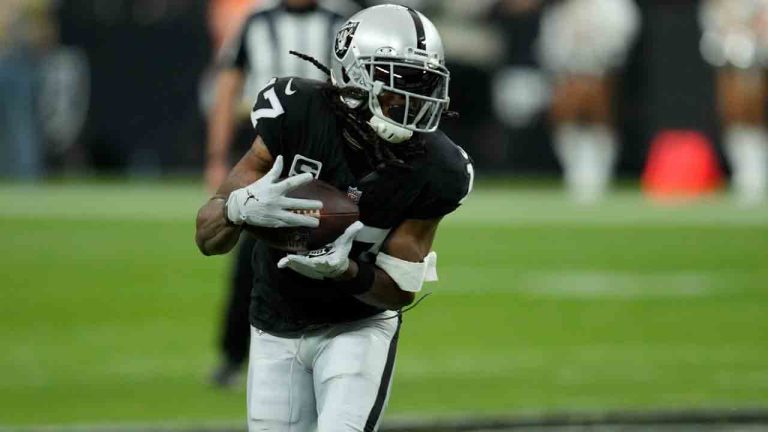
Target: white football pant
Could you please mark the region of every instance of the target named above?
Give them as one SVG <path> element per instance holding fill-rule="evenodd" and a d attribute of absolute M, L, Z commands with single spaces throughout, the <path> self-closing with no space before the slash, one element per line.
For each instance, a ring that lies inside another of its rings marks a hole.
<path fill-rule="evenodd" d="M 765 201 L 768 196 L 768 131 L 764 126 L 734 125 L 725 129 L 724 146 L 725 154 L 731 166 L 732 174 L 732 185 L 740 203 L 746 205 L 755 205 Z"/>
<path fill-rule="evenodd" d="M 351 431 L 368 432 L 376 430 L 389 395 L 400 322 L 400 318 L 388 311 L 370 318 L 309 332 L 298 338 L 286 338 L 274 336 L 251 327 L 251 337 L 247 392 L 248 427 L 250 432 L 342 432 Z"/>
<path fill-rule="evenodd" d="M 594 203 L 604 196 L 610 185 L 618 154 L 619 145 L 614 131 L 606 125 L 581 125 L 569 123 L 558 125 L 555 131 L 554 141 L 555 153 L 562 167 L 566 186 L 572 198 L 578 203 Z"/>

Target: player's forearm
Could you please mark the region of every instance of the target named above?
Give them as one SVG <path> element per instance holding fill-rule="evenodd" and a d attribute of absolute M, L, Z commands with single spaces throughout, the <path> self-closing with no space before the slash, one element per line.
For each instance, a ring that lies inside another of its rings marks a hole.
<path fill-rule="evenodd" d="M 257 137 L 252 147 L 234 167 L 223 184 L 218 189 L 215 196 L 204 205 L 198 212 L 197 218 L 196 243 L 203 254 L 208 255 L 224 254 L 228 252 L 234 247 L 238 240 L 241 228 L 230 225 L 224 211 L 225 204 L 231 193 L 255 182 L 264 176 L 272 168 L 273 160 L 261 137 Z"/>
<path fill-rule="evenodd" d="M 227 223 L 227 220 L 224 214 L 224 208 L 225 200 L 219 197 L 214 197 L 199 210 L 196 223 L 196 242 L 199 249 L 204 255 L 215 255 L 224 254 L 230 251 L 236 245 L 242 228 Z"/>
<path fill-rule="evenodd" d="M 391 277 L 385 272 L 378 268 L 374 268 L 374 279 L 371 287 L 367 292 L 354 296 L 359 300 L 365 303 L 379 308 L 391 310 L 398 310 L 414 302 L 415 294 L 401 290 Z M 351 259 L 350 266 L 345 277 L 352 278 L 356 275 L 358 270 L 357 263 Z"/>
<path fill-rule="evenodd" d="M 388 240 L 385 246 L 385 250 L 388 255 L 413 263 L 421 263 L 430 251 L 440 218 L 429 220 L 411 220 L 401 225 Z M 374 278 L 370 289 L 366 292 L 356 296 L 359 300 L 371 305 L 392 310 L 397 310 L 410 304 L 414 301 L 416 292 L 420 289 L 403 290 L 388 273 L 381 268 L 374 266 Z M 351 259 L 349 270 L 341 277 L 350 280 L 358 276 L 358 265 Z"/>

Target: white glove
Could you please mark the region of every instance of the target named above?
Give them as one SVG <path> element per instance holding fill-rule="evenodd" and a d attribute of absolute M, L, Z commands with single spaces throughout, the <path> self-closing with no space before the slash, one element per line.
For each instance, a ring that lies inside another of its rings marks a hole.
<path fill-rule="evenodd" d="M 289 210 L 319 210 L 323 206 L 321 201 L 292 198 L 284 196 L 290 190 L 313 180 L 313 176 L 309 173 L 293 176 L 277 183 L 283 169 L 283 159 L 280 155 L 275 158 L 274 163 L 270 171 L 260 179 L 248 186 L 234 191 L 229 195 L 226 205 L 226 215 L 231 222 L 237 225 L 245 223 L 250 225 L 270 228 L 291 227 L 317 227 L 319 223 L 319 218 L 296 213 Z"/>
<path fill-rule="evenodd" d="M 349 260 L 348 256 L 351 250 L 355 237 L 364 225 L 358 221 L 348 227 L 342 235 L 335 241 L 324 248 L 309 252 L 303 255 L 290 254 L 283 258 L 278 263 L 278 268 L 289 268 L 309 278 L 321 280 L 327 278 L 333 279 L 344 273 L 349 268 Z"/>

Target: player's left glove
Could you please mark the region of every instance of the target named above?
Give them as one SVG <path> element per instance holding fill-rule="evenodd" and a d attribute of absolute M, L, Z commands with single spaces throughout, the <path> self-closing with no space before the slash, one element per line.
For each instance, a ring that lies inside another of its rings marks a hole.
<path fill-rule="evenodd" d="M 288 268 L 307 277 L 320 280 L 325 279 L 333 279 L 343 274 L 349 268 L 349 260 L 348 256 L 352 248 L 353 242 L 357 234 L 364 226 L 361 222 L 357 221 L 348 227 L 343 234 L 332 243 L 323 248 L 300 255 L 290 254 L 283 258 L 278 263 L 278 268 Z"/>

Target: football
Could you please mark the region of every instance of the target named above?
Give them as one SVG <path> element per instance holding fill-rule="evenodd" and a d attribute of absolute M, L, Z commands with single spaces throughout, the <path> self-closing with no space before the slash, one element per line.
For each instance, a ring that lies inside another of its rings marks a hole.
<path fill-rule="evenodd" d="M 357 204 L 347 195 L 328 183 L 318 180 L 317 179 L 288 191 L 286 197 L 318 200 L 323 203 L 323 208 L 319 210 L 295 210 L 295 212 L 307 214 L 319 218 L 321 224 L 316 228 L 297 227 L 285 228 L 266 228 L 244 224 L 244 229 L 273 248 L 289 252 L 305 252 L 320 248 L 334 241 L 352 224 L 359 219 L 359 210 Z"/>

